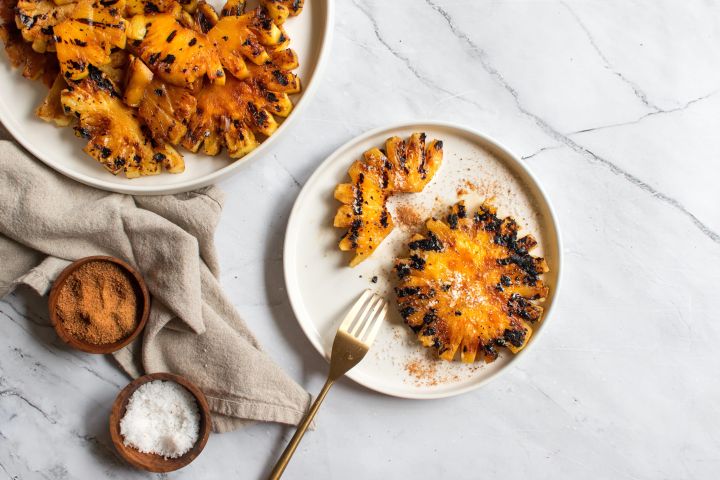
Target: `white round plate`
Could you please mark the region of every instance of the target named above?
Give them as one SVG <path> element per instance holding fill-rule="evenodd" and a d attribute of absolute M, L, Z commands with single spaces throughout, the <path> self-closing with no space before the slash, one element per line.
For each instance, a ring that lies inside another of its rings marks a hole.
<path fill-rule="evenodd" d="M 343 145 L 321 164 L 302 189 L 290 216 L 284 246 L 284 270 L 289 298 L 299 323 L 313 345 L 324 357 L 329 358 L 334 335 L 342 318 L 364 289 L 370 289 L 385 297 L 390 303 L 390 314 L 365 359 L 347 375 L 355 381 L 374 390 L 399 397 L 428 399 L 457 395 L 482 385 L 528 352 L 536 342 L 552 314 L 552 306 L 557 296 L 561 267 L 560 237 L 554 214 L 546 196 L 533 176 L 515 156 L 495 141 L 468 128 L 448 123 L 424 122 L 396 125 L 371 131 Z M 506 351 L 492 364 L 477 362 L 471 365 L 438 360 L 430 350 L 421 347 L 399 316 L 393 294 L 394 272 L 392 267 L 394 258 L 407 252 L 406 244 L 412 232 L 420 230 L 425 219 L 434 215 L 445 215 L 448 207 L 462 197 L 471 211 L 484 199 L 491 197 L 500 217 L 510 215 L 521 225 L 520 235 L 530 232 L 538 239 L 538 245 L 533 254 L 545 257 L 550 268 L 544 279 L 551 291 L 544 304 L 545 312 L 526 348 L 515 356 Z M 337 244 L 344 231 L 332 227 L 333 218 L 339 204 L 332 196 L 336 185 L 348 181 L 347 170 L 370 147 L 382 147 L 386 138 L 395 135 L 405 138 L 414 132 L 426 132 L 428 140 L 434 138 L 444 141 L 444 157 L 441 167 L 422 193 L 393 196 L 388 203 L 396 227 L 370 257 L 354 268 L 347 266 L 352 254 L 339 251 Z M 402 220 L 396 213 L 398 208 L 413 212 L 420 222 Z"/>
<path fill-rule="evenodd" d="M 48 91 L 40 82 L 30 81 L 22 77 L 19 71 L 12 69 L 4 52 L 0 53 L 0 91 L 7 93 L 0 96 L 0 120 L 11 134 L 30 152 L 49 166 L 78 181 L 102 189 L 124 193 L 141 195 L 167 194 L 188 191 L 214 183 L 235 172 L 248 163 L 264 155 L 272 143 L 282 136 L 292 122 L 297 118 L 316 89 L 323 68 L 330 49 L 333 19 L 333 0 L 306 0 L 302 14 L 287 20 L 285 27 L 291 38 L 291 47 L 299 54 L 300 66 L 296 72 L 300 77 L 304 89 L 300 94 L 292 96 L 295 108 L 274 134 L 253 151 L 241 159 L 233 161 L 224 151 L 214 157 L 181 150 L 185 158 L 186 170 L 180 174 L 162 174 L 129 180 L 121 174 L 114 176 L 108 172 L 97 162 L 82 151 L 85 142 L 75 136 L 72 128 L 58 128 L 40 119 L 33 113 Z M 209 2 L 219 10 L 225 2 L 221 0 L 213 0 Z"/>

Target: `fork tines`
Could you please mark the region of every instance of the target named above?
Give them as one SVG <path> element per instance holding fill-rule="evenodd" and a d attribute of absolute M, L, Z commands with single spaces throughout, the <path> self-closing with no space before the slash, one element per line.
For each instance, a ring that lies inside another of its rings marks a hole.
<path fill-rule="evenodd" d="M 359 299 L 352 307 L 340 326 L 338 331 L 342 331 L 352 336 L 369 347 L 373 342 L 386 315 L 388 306 L 386 301 L 381 297 L 373 293 L 369 290 L 365 290 Z"/>

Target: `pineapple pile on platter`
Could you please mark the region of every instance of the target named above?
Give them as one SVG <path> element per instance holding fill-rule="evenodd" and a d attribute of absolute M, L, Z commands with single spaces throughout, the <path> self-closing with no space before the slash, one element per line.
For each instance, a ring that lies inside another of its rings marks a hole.
<path fill-rule="evenodd" d="M 83 150 L 114 174 L 124 172 L 128 178 L 157 174 L 164 170 L 171 173 L 183 172 L 186 166 L 178 147 L 215 156 L 225 149 L 231 158 L 240 158 L 254 149 L 277 129 L 281 119 L 290 115 L 293 105 L 289 95 L 300 92 L 300 80 L 293 70 L 299 66 L 298 55 L 289 47 L 290 39 L 283 26 L 287 19 L 302 12 L 303 0 L 261 0 L 256 8 L 246 8 L 245 0 L 228 0 L 219 13 L 204 0 L 0 0 L 0 35 L 11 63 L 27 78 L 41 80 L 50 90 L 36 112 L 39 117 L 58 126 L 72 126 L 76 134 L 87 142 Z"/>

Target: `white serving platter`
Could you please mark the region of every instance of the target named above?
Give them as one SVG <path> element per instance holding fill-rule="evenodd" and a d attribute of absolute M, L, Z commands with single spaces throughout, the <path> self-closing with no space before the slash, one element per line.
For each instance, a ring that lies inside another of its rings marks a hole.
<path fill-rule="evenodd" d="M 252 152 L 241 159 L 233 160 L 224 152 L 214 157 L 192 153 L 180 148 L 186 160 L 186 171 L 180 174 L 162 174 L 129 180 L 122 175 L 114 176 L 81 150 L 87 142 L 75 136 L 71 128 L 58 128 L 39 119 L 34 113 L 48 90 L 39 82 L 32 82 L 22 77 L 20 72 L 12 68 L 4 52 L 0 52 L 0 91 L 7 93 L 0 95 L 0 120 L 17 141 L 40 160 L 65 175 L 83 183 L 102 189 L 124 193 L 141 195 L 167 194 L 188 191 L 214 183 L 240 170 L 249 163 L 264 156 L 274 142 L 281 138 L 299 115 L 315 92 L 330 49 L 333 23 L 333 0 L 307 0 L 300 16 L 289 18 L 284 26 L 291 38 L 291 47 L 299 54 L 300 66 L 296 71 L 301 79 L 304 91 L 292 97 L 295 104 L 294 110 L 273 135 Z M 209 2 L 219 10 L 225 2 L 214 0 Z"/>

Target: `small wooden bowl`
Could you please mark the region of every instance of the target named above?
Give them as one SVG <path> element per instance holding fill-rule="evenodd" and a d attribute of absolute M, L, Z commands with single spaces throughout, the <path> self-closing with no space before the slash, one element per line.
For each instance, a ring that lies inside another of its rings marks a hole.
<path fill-rule="evenodd" d="M 168 373 L 153 373 L 141 377 L 128 384 L 118 395 L 112 407 L 109 422 L 110 432 L 112 441 L 117 451 L 125 460 L 136 468 L 158 473 L 170 472 L 185 467 L 195 459 L 203 450 L 207 442 L 211 428 L 210 412 L 206 397 L 198 387 L 183 377 Z M 125 414 L 128 401 L 133 392 L 143 384 L 155 380 L 161 380 L 172 381 L 186 388 L 196 399 L 200 416 L 199 437 L 194 446 L 182 456 L 177 458 L 165 458 L 157 454 L 143 453 L 129 446 L 124 445 L 122 436 L 120 432 L 120 422 Z"/>
<path fill-rule="evenodd" d="M 88 353 L 101 354 L 111 353 L 124 347 L 134 340 L 146 325 L 150 310 L 150 296 L 144 280 L 135 269 L 119 258 L 108 256 L 91 256 L 77 260 L 64 269 L 56 280 L 50 292 L 48 304 L 50 320 L 58 336 L 67 344 L 74 348 Z M 78 267 L 93 261 L 100 261 L 111 262 L 119 266 L 129 273 L 134 280 L 135 293 L 140 304 L 140 318 L 136 329 L 127 337 L 116 342 L 98 345 L 83 341 L 67 331 L 57 313 L 57 305 L 60 288 L 68 278 Z"/>

